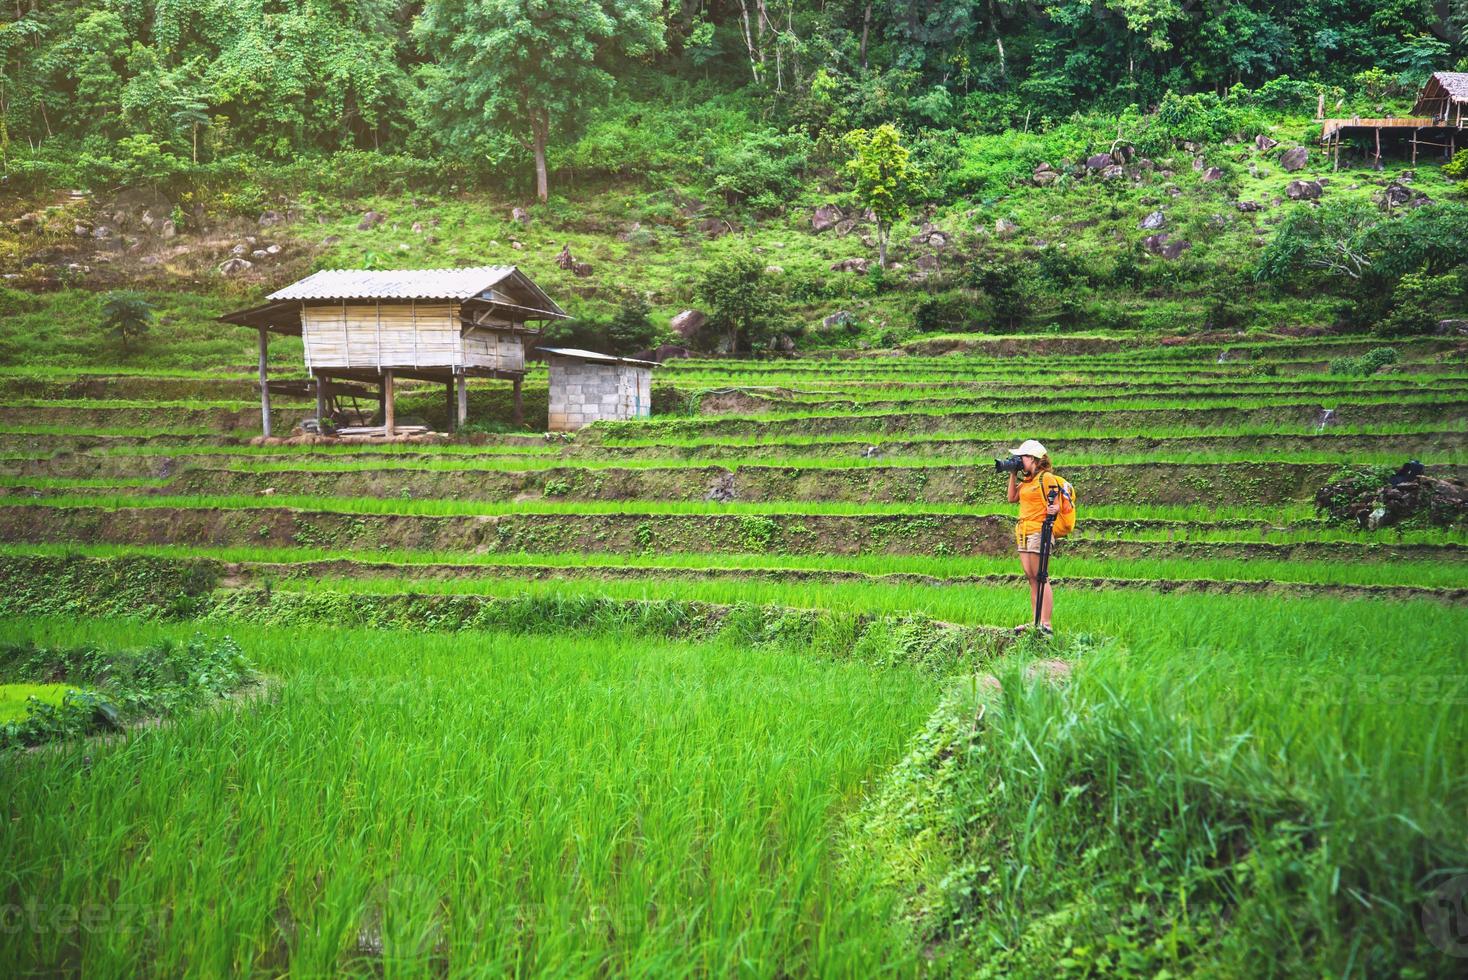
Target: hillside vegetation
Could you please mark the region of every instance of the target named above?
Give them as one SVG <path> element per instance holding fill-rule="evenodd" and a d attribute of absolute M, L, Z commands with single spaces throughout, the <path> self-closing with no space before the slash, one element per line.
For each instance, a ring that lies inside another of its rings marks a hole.
<path fill-rule="evenodd" d="M 740 349 L 896 346 L 934 333 L 1267 331 L 1289 336 L 1326 328 L 1427 332 L 1464 306 L 1463 168 L 1425 151 L 1414 168 L 1394 146 L 1381 172 L 1367 169 L 1366 147 L 1346 147 L 1341 173 L 1319 152 L 1316 116 L 1405 114 L 1426 74 L 1465 57 L 1462 8 L 1232 5 L 1222 18 L 1164 4 L 1056 4 L 1037 14 L 957 0 L 934 4 L 562 4 L 539 21 L 513 0 L 466 8 L 456 4 L 141 4 L 82 1 L 17 7 L 4 27 L 4 218 L 0 266 L 14 292 L 0 298 L 17 327 L 0 342 L 0 364 L 38 359 L 81 366 L 122 360 L 196 367 L 248 362 L 249 336 L 230 336 L 210 319 L 316 267 L 403 267 L 505 263 L 520 264 L 578 317 L 554 338 L 629 353 L 665 339 L 714 350 L 723 332 L 668 338 L 672 314 L 707 304 L 709 270 L 734 267 L 775 300 Z M 102 290 L 141 287 L 160 317 L 140 350 L 97 343 Z M 883 208 L 860 178 L 857 136 L 891 126 L 906 175 Z M 1342 248 L 1360 259 L 1352 268 L 1320 260 Z M 881 237 L 892 241 L 887 269 L 877 263 Z M 581 272 L 555 264 L 566 246 Z"/>

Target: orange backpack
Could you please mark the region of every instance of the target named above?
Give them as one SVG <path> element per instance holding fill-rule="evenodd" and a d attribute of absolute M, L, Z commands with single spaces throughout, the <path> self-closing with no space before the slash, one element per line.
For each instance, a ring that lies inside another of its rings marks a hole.
<path fill-rule="evenodd" d="M 1051 533 L 1053 538 L 1063 538 L 1074 529 L 1076 518 L 1075 492 L 1073 486 L 1063 479 L 1051 473 L 1051 478 L 1058 482 L 1060 509 L 1054 520 Z M 1046 473 L 1042 472 L 1038 475 L 1041 491 L 1048 497 L 1044 480 Z"/>

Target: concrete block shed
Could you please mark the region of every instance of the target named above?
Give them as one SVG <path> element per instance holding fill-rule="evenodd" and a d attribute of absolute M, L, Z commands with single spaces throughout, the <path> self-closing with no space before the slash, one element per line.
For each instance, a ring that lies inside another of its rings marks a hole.
<path fill-rule="evenodd" d="M 601 419 L 626 419 L 650 416 L 651 376 L 655 362 L 619 357 L 581 349 L 539 347 L 535 353 L 547 361 L 549 392 L 548 431 L 574 431 Z"/>

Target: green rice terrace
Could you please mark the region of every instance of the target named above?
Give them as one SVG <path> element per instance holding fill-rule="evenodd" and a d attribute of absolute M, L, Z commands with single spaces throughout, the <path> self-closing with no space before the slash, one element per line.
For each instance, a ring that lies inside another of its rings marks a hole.
<path fill-rule="evenodd" d="M 0 6 L 0 980 L 287 978 L 642 980 L 1434 980 L 1468 973 L 1468 2 L 993 0 L 20 0 Z M 1054 479 L 1057 538 L 1038 531 Z"/>
<path fill-rule="evenodd" d="M 1320 488 L 1349 474 L 1377 483 L 1409 458 L 1449 485 L 1468 471 L 1468 366 L 1451 340 L 1399 339 L 1396 371 L 1365 378 L 1326 370 L 1378 341 L 1334 336 L 1259 343 L 1229 357 L 1217 343 L 1046 345 L 1025 359 L 982 350 L 672 360 L 656 368 L 652 419 L 601 422 L 573 434 L 495 431 L 393 443 L 281 435 L 315 411 L 308 398 L 274 399 L 275 439 L 261 439 L 257 389 L 237 374 L 12 369 L 0 376 L 0 900 L 0 960 L 23 973 L 731 975 L 1445 975 L 1457 963 L 1432 911 L 1464 879 L 1468 528 L 1416 515 L 1372 531 L 1317 511 Z M 1036 432 L 1078 494 L 1079 524 L 1054 552 L 1055 637 L 1013 633 L 1030 615 L 996 456 Z M 439 389 L 404 381 L 397 412 L 441 429 L 446 409 Z M 470 384 L 473 412 L 503 410 L 506 382 Z M 523 385 L 528 414 L 546 410 L 546 369 L 533 366 Z"/>

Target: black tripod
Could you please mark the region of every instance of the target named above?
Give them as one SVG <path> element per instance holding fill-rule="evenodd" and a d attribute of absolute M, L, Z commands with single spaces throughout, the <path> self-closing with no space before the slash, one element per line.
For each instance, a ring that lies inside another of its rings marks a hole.
<path fill-rule="evenodd" d="M 1048 565 L 1051 548 L 1053 526 L 1057 515 L 1047 514 L 1040 531 L 1040 545 L 1039 560 L 1036 578 L 1037 586 L 1034 619 L 1034 629 L 1039 628 L 1045 590 L 1048 580 Z M 1047 505 L 1053 505 L 1059 493 L 1058 487 L 1048 494 Z"/>

